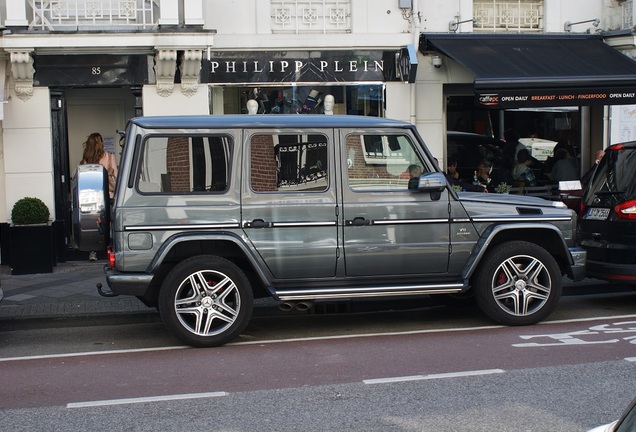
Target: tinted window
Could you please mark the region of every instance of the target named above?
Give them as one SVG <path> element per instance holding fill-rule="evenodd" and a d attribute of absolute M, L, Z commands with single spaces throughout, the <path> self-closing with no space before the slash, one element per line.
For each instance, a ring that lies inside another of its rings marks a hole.
<path fill-rule="evenodd" d="M 627 148 L 616 147 L 608 149 L 604 157 L 599 164 L 594 175 L 584 201 L 588 206 L 593 205 L 612 206 L 628 200 L 636 198 L 636 178 L 633 173 L 636 173 L 636 149 L 632 148 Z"/>
<path fill-rule="evenodd" d="M 231 137 L 220 136 L 152 136 L 145 141 L 142 152 L 137 179 L 137 188 L 142 193 L 168 193 L 175 194 L 205 192 L 221 192 L 227 190 L 229 181 L 229 164 L 232 147 Z"/>
<path fill-rule="evenodd" d="M 328 141 L 326 136 L 318 134 L 312 135 L 280 134 L 254 134 L 250 141 L 250 162 L 251 172 L 250 183 L 252 190 L 259 192 L 278 192 L 325 191 L 328 186 Z"/>

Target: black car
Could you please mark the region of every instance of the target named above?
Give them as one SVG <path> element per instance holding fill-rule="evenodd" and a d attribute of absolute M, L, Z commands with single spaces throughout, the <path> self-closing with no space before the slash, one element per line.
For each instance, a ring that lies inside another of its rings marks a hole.
<path fill-rule="evenodd" d="M 586 272 L 587 276 L 605 280 L 636 284 L 636 141 L 613 145 L 606 149 L 605 155 L 598 166 L 583 197 L 578 228 L 578 237 L 580 244 L 588 253 Z"/>
<path fill-rule="evenodd" d="M 463 132 L 447 131 L 447 155 L 449 160 L 454 159 L 458 161 L 457 168 L 461 179 L 470 183 L 480 162 L 485 161 L 489 162 L 491 166 L 499 167 L 502 161 L 503 153 L 502 149 L 504 143 L 502 140 L 478 134 Z M 445 167 L 441 167 L 445 170 Z"/>

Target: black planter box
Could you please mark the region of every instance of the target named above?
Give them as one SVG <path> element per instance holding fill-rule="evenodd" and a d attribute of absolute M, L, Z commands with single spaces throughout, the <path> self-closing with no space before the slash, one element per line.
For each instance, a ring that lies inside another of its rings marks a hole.
<path fill-rule="evenodd" d="M 55 251 L 55 245 L 52 225 L 50 224 L 32 225 L 11 225 L 9 229 L 10 245 L 11 250 L 10 255 L 10 265 L 12 269 L 12 275 L 16 275 L 42 273 L 51 273 L 56 262 Z"/>

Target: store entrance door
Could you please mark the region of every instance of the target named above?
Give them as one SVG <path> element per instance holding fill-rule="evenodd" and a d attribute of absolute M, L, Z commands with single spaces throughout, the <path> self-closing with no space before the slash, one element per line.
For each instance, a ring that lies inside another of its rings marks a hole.
<path fill-rule="evenodd" d="M 88 259 L 88 252 L 80 252 L 74 248 L 72 236 L 72 213 L 70 197 L 72 177 L 82 158 L 83 144 L 91 133 L 98 132 L 103 136 L 106 150 L 115 154 L 115 158 L 119 162 L 121 150 L 118 131 L 125 129 L 128 119 L 135 116 L 135 97 L 130 89 L 124 88 L 102 89 L 68 89 L 51 91 L 52 106 L 52 133 L 54 156 L 56 215 L 56 236 L 58 247 L 58 260 Z M 99 259 L 105 257 L 105 251 L 97 251 Z"/>

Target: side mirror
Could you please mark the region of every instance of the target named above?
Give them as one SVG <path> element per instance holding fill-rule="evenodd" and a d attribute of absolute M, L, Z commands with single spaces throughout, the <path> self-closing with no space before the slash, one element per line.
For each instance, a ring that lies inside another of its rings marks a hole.
<path fill-rule="evenodd" d="M 447 179 L 443 173 L 435 172 L 430 173 L 426 173 L 420 176 L 417 190 L 421 192 L 426 192 L 430 193 L 431 198 L 434 202 L 441 198 L 441 194 L 447 187 Z"/>
<path fill-rule="evenodd" d="M 447 187 L 447 179 L 443 173 L 435 172 L 426 173 L 419 177 L 418 190 L 422 192 L 443 192 Z"/>

